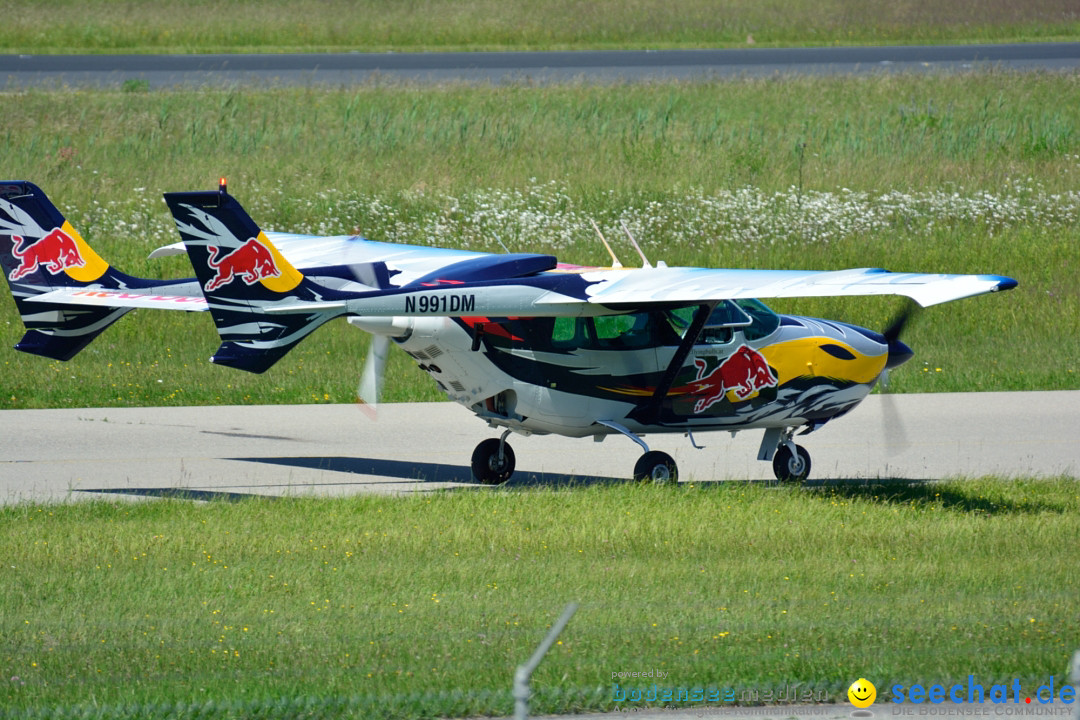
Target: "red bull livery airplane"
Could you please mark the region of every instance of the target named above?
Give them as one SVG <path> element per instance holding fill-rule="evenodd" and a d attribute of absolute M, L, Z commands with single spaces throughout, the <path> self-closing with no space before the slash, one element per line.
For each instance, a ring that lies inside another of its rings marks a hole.
<path fill-rule="evenodd" d="M 315 236 L 263 232 L 222 184 L 218 191 L 165 194 L 183 242 L 156 250 L 151 257 L 187 252 L 197 277 L 172 281 L 145 280 L 119 273 L 97 255 L 35 185 L 21 181 L 0 183 L 0 262 L 27 330 L 16 349 L 67 361 L 131 308 L 210 311 L 222 341 L 211 362 L 257 373 L 263 372 L 320 325 L 339 316 L 374 336 L 361 380 L 360 397 L 373 404 L 378 397 L 384 363 L 391 343 L 408 353 L 447 396 L 502 433 L 477 445 L 471 467 L 478 482 L 500 483 L 512 476 L 515 460 L 506 436 L 554 433 L 574 437 L 625 436 L 643 448 L 633 477 L 654 482 L 675 481 L 678 471 L 671 455 L 650 449 L 641 436 L 651 433 L 693 432 L 762 430 L 759 459 L 772 462 L 778 480 L 804 480 L 810 473 L 810 454 L 792 440 L 855 408 L 887 371 L 910 359 L 912 352 L 899 338 L 903 320 L 881 333 L 839 322 L 773 313 L 760 299 L 860 295 L 901 295 L 925 306 L 1013 288 L 1017 282 L 1002 276 L 893 273 L 878 269 L 854 269 L 829 272 L 672 267 L 598 268 L 565 265 L 545 254 L 492 254 L 375 242 L 356 236 Z"/>

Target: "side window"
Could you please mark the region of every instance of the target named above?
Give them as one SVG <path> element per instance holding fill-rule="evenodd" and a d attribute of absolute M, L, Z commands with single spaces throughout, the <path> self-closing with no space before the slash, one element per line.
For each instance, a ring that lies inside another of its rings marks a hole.
<path fill-rule="evenodd" d="M 713 345 L 719 345 L 726 344 L 732 341 L 734 334 L 732 328 L 728 327 L 705 327 L 702 331 L 698 344 Z"/>
<path fill-rule="evenodd" d="M 575 322 L 576 318 L 566 317 L 556 317 L 552 334 L 552 340 L 555 345 L 560 346 L 566 345 L 572 343 L 575 333 Z"/>
<path fill-rule="evenodd" d="M 584 317 L 571 318 L 567 317 L 558 317 L 553 328 L 551 343 L 553 347 L 563 349 L 573 349 L 586 347 L 593 344 L 595 335 L 592 323 L 592 318 Z"/>
<path fill-rule="evenodd" d="M 652 344 L 654 335 L 649 313 L 635 313 L 624 315 L 594 317 L 596 336 L 599 348 L 614 349 L 625 349 L 646 347 Z"/>
<path fill-rule="evenodd" d="M 664 311 L 665 319 L 669 327 L 680 339 L 684 336 L 690 325 L 697 310 L 697 306 L 692 306 L 688 307 L 678 308 Z"/>
<path fill-rule="evenodd" d="M 602 341 L 607 340 L 613 340 L 626 333 L 632 332 L 635 328 L 637 316 L 633 315 L 616 315 L 614 316 L 603 316 L 594 318 L 595 329 L 597 338 Z"/>

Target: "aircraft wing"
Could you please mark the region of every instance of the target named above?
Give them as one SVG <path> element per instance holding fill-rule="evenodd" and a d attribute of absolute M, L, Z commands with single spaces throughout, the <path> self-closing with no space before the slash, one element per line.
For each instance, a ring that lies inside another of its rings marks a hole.
<path fill-rule="evenodd" d="M 614 270 L 583 274 L 585 279 L 593 280 L 588 289 L 588 303 L 637 306 L 661 303 L 692 303 L 726 299 L 890 295 L 907 296 L 924 307 L 972 296 L 1014 288 L 1017 282 L 1010 278 L 993 275 L 962 275 L 889 272 L 871 268 L 836 271 L 804 271 L 660 267 L 628 270 Z"/>

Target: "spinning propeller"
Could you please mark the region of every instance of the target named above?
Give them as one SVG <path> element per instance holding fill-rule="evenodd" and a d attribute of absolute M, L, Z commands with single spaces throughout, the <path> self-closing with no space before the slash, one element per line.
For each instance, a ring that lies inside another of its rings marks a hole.
<path fill-rule="evenodd" d="M 886 436 L 886 450 L 888 455 L 895 455 L 909 447 L 910 443 L 905 427 L 895 402 L 893 393 L 888 391 L 890 371 L 900 366 L 912 358 L 915 353 L 900 338 L 909 323 L 918 314 L 919 306 L 910 300 L 895 317 L 882 334 L 888 346 L 888 355 L 885 368 L 880 375 L 882 421 Z"/>
<path fill-rule="evenodd" d="M 390 348 L 390 337 L 382 334 L 373 334 L 357 390 L 357 396 L 361 408 L 374 419 L 381 396 L 383 385 L 386 361 Z"/>
<path fill-rule="evenodd" d="M 907 325 L 918 313 L 919 306 L 909 301 L 882 333 L 888 345 L 888 357 L 885 370 L 882 376 L 883 384 L 887 386 L 887 372 L 901 365 L 913 357 L 914 353 L 906 344 L 899 339 Z"/>

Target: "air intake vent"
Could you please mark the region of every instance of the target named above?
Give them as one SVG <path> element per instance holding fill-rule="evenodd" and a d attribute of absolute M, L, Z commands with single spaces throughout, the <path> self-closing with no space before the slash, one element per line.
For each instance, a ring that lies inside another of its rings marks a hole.
<path fill-rule="evenodd" d="M 466 389 L 464 385 L 458 381 L 454 380 L 450 381 L 450 385 L 455 391 L 460 393 L 464 393 Z"/>
<path fill-rule="evenodd" d="M 429 357 L 429 358 L 433 359 L 438 357 L 444 353 L 437 345 L 432 345 L 425 349 L 425 351 Z"/>

